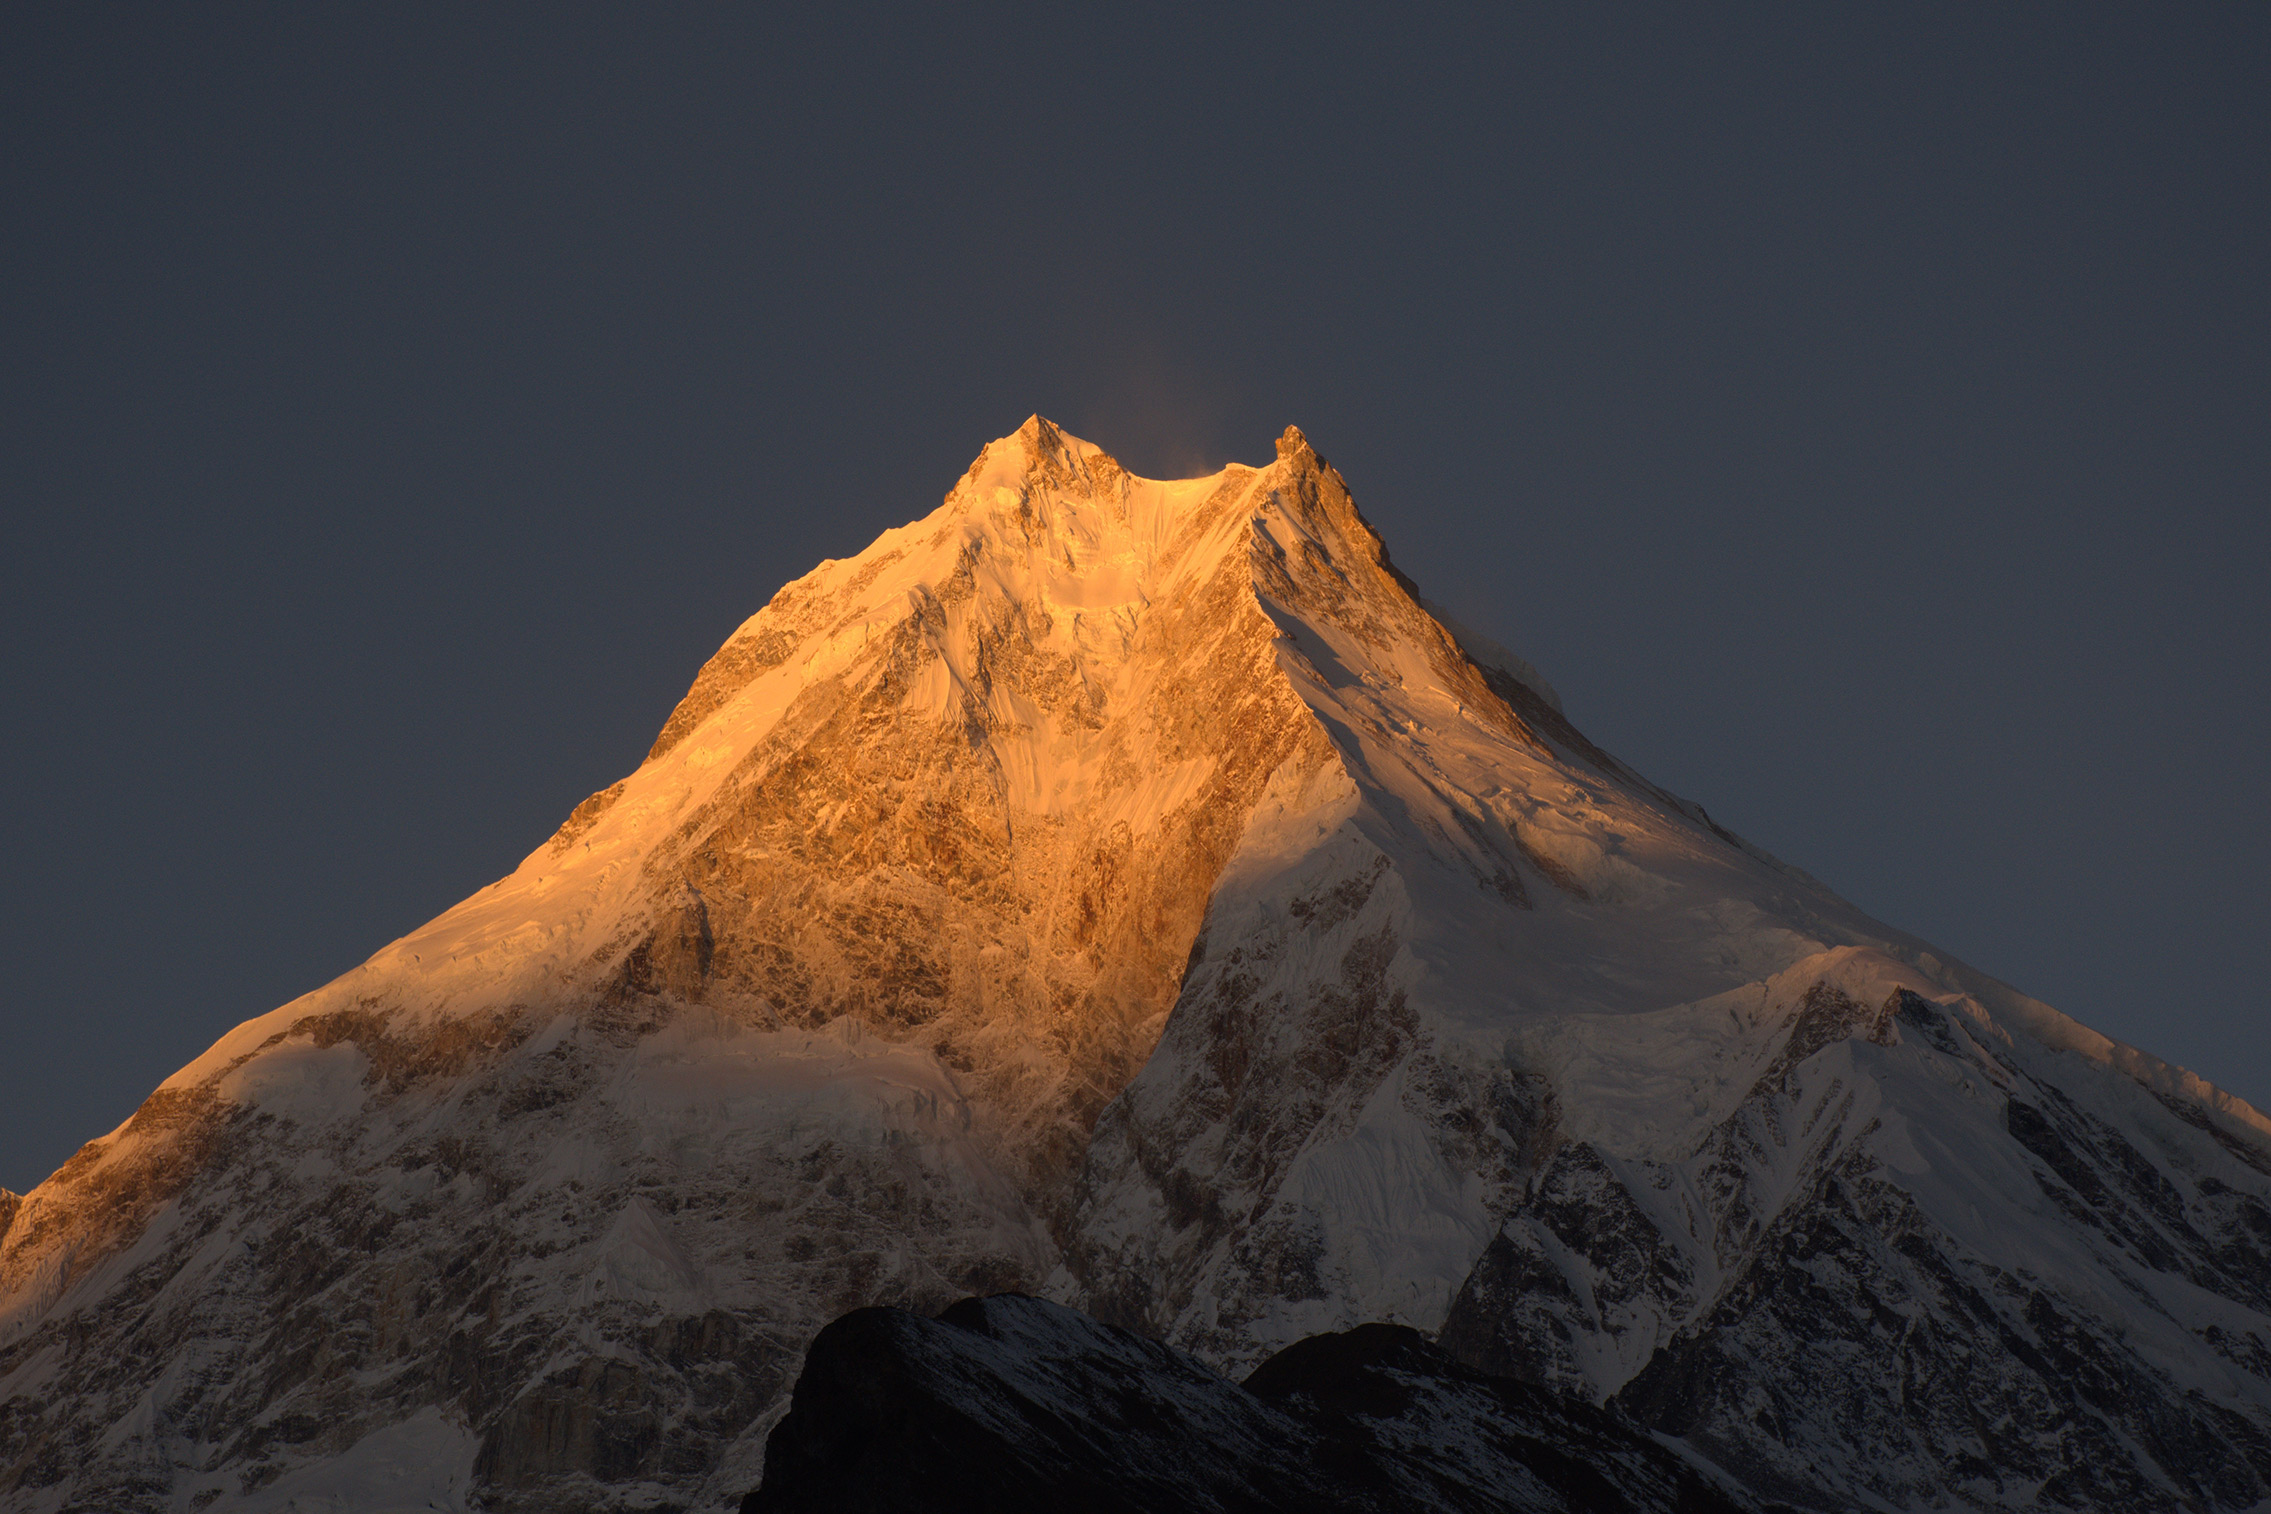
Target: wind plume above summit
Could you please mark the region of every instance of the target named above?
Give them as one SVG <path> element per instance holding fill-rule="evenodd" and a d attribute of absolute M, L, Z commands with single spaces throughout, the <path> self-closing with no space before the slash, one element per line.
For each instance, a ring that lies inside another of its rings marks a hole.
<path fill-rule="evenodd" d="M 2106 1038 L 1855 909 L 1588 742 L 1524 663 L 1431 615 L 1333 468 L 1291 427 L 1266 465 L 1150 481 L 1038 416 L 986 447 L 934 511 L 785 586 L 706 662 L 636 771 L 586 800 L 520 867 L 326 987 L 236 1028 L 27 1197 L 0 1231 L 0 1423 L 25 1453 L 0 1472 L 0 1508 L 159 1507 L 229 1491 L 332 1498 L 411 1444 L 439 1502 L 476 1488 L 489 1508 L 731 1506 L 752 1483 L 803 1344 L 843 1310 L 1014 1289 L 1050 1295 L 1236 1370 L 1315 1333 L 1386 1319 L 1434 1333 L 1471 1365 L 1627 1408 L 1748 1484 L 1803 1503 L 2019 1502 L 2048 1487 L 2082 1507 L 2271 1495 L 2271 1274 L 2251 1236 L 2271 1235 L 2271 1125 L 2241 1100 Z M 2077 1360 L 2120 1401 L 2078 1400 Z"/>

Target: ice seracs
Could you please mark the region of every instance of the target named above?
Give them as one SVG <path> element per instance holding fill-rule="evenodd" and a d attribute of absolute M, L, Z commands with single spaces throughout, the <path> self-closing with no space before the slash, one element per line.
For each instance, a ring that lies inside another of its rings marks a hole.
<path fill-rule="evenodd" d="M 806 1342 L 848 1308 L 1039 1290 L 1234 1370 L 1317 1332 L 1388 1320 L 1434 1333 L 1471 1363 L 1618 1405 L 1749 1484 L 1796 1506 L 2240 1507 L 2271 1494 L 2271 1126 L 2241 1101 L 2074 1023 L 1860 912 L 1598 750 L 1522 660 L 1431 613 L 1310 442 L 1290 429 L 1266 465 L 1150 481 L 1038 417 L 987 447 L 935 511 L 784 587 L 706 663 L 638 770 L 590 797 L 516 870 L 325 988 L 236 1028 L 0 1220 L 0 1447 L 0 1509 L 173 1508 L 288 1489 L 305 1501 L 430 1446 L 432 1482 L 498 1510 L 733 1505 L 752 1484 Z"/>

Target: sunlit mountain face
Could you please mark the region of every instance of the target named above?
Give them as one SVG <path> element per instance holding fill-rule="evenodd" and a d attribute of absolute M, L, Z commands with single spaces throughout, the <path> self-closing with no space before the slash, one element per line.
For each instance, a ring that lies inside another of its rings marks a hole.
<path fill-rule="evenodd" d="M 783 588 L 708 661 L 637 771 L 585 801 L 521 867 L 330 985 L 236 1028 L 28 1196 L 0 1196 L 0 1509 L 734 1509 L 759 1483 L 811 1342 L 839 1315 L 878 1304 L 929 1316 L 970 1295 L 1030 1293 L 1052 1305 L 861 1337 L 942 1364 L 923 1391 L 975 1424 L 974 1350 L 1001 1393 L 1077 1423 L 1139 1358 L 1168 1413 L 1236 1428 L 1250 1371 L 1299 1438 L 1344 1409 L 1285 1407 L 1289 1386 L 1359 1326 L 1400 1326 L 1395 1352 L 1345 1368 L 1420 1383 L 1477 1435 L 1472 1485 L 1528 1508 L 1508 1441 L 1613 1446 L 1625 1496 L 1816 1508 L 2241 1509 L 2271 1498 L 2271 1122 L 2198 1078 L 2109 1040 L 1859 911 L 1592 746 L 1528 664 L 1433 614 L 1308 440 L 1289 429 L 1268 464 L 1155 482 L 1037 417 L 985 449 L 936 510 Z M 830 1498 L 823 1392 L 790 1420 L 805 1495 Z M 1092 1366 L 1036 1387 L 1017 1352 Z"/>

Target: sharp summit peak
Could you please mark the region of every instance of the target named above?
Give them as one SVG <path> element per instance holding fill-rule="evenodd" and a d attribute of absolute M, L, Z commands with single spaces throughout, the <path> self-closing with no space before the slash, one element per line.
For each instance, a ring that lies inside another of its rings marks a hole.
<path fill-rule="evenodd" d="M 1100 458 L 1131 478 L 1139 476 L 1106 447 L 1077 435 L 1063 425 L 1035 411 L 1013 431 L 982 450 L 980 462 L 997 447 L 1013 442 L 1020 443 L 1028 464 L 1042 464 L 1048 461 L 1077 462 Z M 1276 461 L 1298 460 L 1305 455 L 1319 467 L 1330 466 L 1297 424 L 1288 424 L 1274 442 Z M 1233 461 L 1203 473 L 1150 480 L 1154 482 L 1185 482 L 1194 478 L 1215 477 L 1234 469 L 1259 470 L 1255 465 Z"/>

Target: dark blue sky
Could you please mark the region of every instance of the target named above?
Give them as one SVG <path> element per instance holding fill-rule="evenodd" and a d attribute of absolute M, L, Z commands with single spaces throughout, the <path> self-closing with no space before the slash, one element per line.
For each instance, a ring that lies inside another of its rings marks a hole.
<path fill-rule="evenodd" d="M 2206 5 L 1514 9 L 1492 23 L 1320 6 L 1195 22 L 1176 12 L 832 10 L 823 22 L 756 8 L 11 7 L 0 22 L 0 437 L 5 529 L 0 1185 L 28 1188 L 228 1026 L 315 986 L 512 866 L 584 795 L 632 768 L 701 660 L 782 582 L 933 506 L 981 445 L 1038 409 L 1153 474 L 1261 460 L 1288 421 L 1310 432 L 1428 593 L 1538 661 L 1595 738 L 1863 906 L 2095 1024 L 2269 1104 L 2265 754 L 2271 723 L 2271 9 Z"/>

